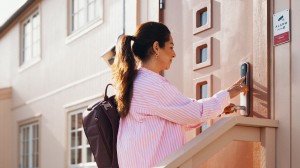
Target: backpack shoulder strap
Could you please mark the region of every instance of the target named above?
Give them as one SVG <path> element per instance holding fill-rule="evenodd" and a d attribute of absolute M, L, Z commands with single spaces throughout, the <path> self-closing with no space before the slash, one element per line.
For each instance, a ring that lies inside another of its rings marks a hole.
<path fill-rule="evenodd" d="M 105 89 L 105 91 L 104 100 L 107 101 L 108 99 L 107 92 L 108 86 L 111 86 L 109 85 L 114 86 L 113 85 L 109 83 L 109 84 L 108 83 Z"/>

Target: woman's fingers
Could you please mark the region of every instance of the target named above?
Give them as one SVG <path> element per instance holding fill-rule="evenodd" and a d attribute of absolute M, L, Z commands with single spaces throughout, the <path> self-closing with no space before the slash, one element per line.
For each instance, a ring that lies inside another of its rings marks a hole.
<path fill-rule="evenodd" d="M 243 82 L 245 79 L 245 77 L 243 77 L 241 78 L 231 86 L 228 90 L 230 94 L 231 99 L 232 98 L 236 96 L 241 93 L 244 93 L 242 94 L 246 95 L 248 91 L 248 86 L 243 83 Z"/>
<path fill-rule="evenodd" d="M 245 76 L 243 77 L 241 77 L 236 83 L 236 84 L 240 84 L 245 80 Z"/>

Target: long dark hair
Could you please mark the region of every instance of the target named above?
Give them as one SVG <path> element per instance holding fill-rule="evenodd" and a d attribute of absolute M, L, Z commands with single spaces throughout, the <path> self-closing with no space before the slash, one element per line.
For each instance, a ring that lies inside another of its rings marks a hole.
<path fill-rule="evenodd" d="M 146 62 L 154 53 L 152 46 L 155 41 L 157 41 L 162 49 L 170 37 L 170 32 L 168 28 L 164 24 L 155 22 L 148 22 L 141 25 L 137 30 L 134 36 L 122 35 L 118 40 L 116 48 L 116 55 L 112 69 L 114 80 L 114 84 L 116 88 L 117 92 L 115 98 L 118 106 L 118 110 L 121 117 L 126 117 L 129 112 L 132 97 L 133 89 L 133 84 L 135 77 L 137 73 L 137 65 L 138 61 Z M 131 45 L 132 40 L 133 42 L 132 48 Z"/>

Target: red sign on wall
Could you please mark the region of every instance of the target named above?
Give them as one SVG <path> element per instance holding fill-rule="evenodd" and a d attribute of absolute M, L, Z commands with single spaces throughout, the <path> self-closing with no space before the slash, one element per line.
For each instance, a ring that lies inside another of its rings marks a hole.
<path fill-rule="evenodd" d="M 277 45 L 285 43 L 290 41 L 290 31 L 289 14 L 289 10 L 286 10 L 279 12 L 273 15 L 273 33 L 274 33 L 273 37 L 274 41 L 274 45 Z"/>

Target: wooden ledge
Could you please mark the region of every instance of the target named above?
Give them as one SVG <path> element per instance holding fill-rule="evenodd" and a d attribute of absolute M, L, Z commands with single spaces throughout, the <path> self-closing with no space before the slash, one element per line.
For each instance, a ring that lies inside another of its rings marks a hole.
<path fill-rule="evenodd" d="M 192 157 L 199 154 L 199 152 L 207 153 L 205 149 L 211 147 L 215 143 L 216 146 L 219 146 L 220 144 L 225 145 L 231 141 L 234 140 L 257 141 L 261 141 L 262 137 L 261 136 L 261 132 L 266 128 L 274 129 L 278 127 L 279 122 L 275 120 L 257 118 L 238 116 L 234 116 L 230 117 L 224 117 L 220 119 L 213 125 L 207 129 L 202 133 L 187 143 L 176 152 L 170 155 L 161 162 L 155 166 L 156 168 L 161 167 L 178 167 L 186 163 Z"/>
<path fill-rule="evenodd" d="M 12 88 L 10 87 L 6 88 L 0 88 L 0 100 L 7 99 L 11 98 L 12 92 Z"/>

